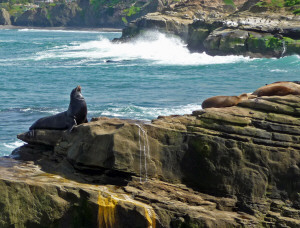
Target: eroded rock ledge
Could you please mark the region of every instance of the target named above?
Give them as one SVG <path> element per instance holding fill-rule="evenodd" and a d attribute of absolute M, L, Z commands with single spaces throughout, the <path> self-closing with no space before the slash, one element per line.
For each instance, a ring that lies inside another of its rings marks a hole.
<path fill-rule="evenodd" d="M 95 118 L 89 123 L 77 126 L 73 132 L 69 133 L 62 131 L 36 130 L 34 136 L 24 133 L 17 137 L 28 143 L 12 152 L 20 159 L 32 161 L 36 164 L 25 162 L 8 162 L 4 159 L 1 160 L 0 197 L 0 206 L 3 212 L 0 216 L 1 227 L 8 227 L 13 223 L 21 227 L 32 224 L 40 228 L 45 221 L 55 227 L 70 224 L 70 219 L 78 220 L 82 227 L 110 226 L 115 227 L 233 227 L 281 226 L 300 227 L 300 129 L 300 96 L 289 95 L 282 97 L 265 97 L 244 101 L 237 106 L 225 108 L 213 108 L 195 111 L 191 115 L 158 117 L 149 124 L 131 120 L 110 119 L 105 117 Z M 28 213 L 32 216 L 19 216 Z"/>

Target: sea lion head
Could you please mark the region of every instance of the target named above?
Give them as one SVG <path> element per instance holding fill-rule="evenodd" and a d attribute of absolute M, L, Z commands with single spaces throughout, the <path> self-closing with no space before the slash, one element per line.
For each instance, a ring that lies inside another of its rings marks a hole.
<path fill-rule="evenodd" d="M 84 100 L 84 98 L 81 93 L 81 87 L 79 84 L 77 87 L 73 89 L 70 95 L 71 100 L 75 99 Z"/>
<path fill-rule="evenodd" d="M 248 100 L 249 97 L 247 93 L 244 93 L 240 95 L 237 97 L 241 100 L 239 102 L 244 100 Z"/>

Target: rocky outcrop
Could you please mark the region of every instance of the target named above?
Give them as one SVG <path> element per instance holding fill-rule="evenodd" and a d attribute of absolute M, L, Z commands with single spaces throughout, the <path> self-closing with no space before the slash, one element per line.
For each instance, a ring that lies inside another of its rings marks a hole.
<path fill-rule="evenodd" d="M 4 8 L 0 8 L 0 25 L 11 25 L 11 22 L 9 13 Z"/>
<path fill-rule="evenodd" d="M 77 126 L 72 133 L 61 131 L 35 130 L 33 134 L 21 134 L 17 137 L 29 144 L 17 149 L 13 154 L 24 160 L 34 160 L 46 173 L 58 173 L 68 179 L 91 184 L 112 184 L 119 187 L 113 190 L 134 196 L 134 200 L 141 201 L 155 212 L 155 223 L 159 227 L 180 227 L 186 225 L 198 227 L 205 226 L 211 227 L 220 226 L 256 226 L 261 223 L 264 227 L 278 225 L 294 227 L 300 226 L 299 214 L 300 210 L 300 168 L 300 133 L 299 129 L 300 121 L 300 96 L 289 95 L 282 97 L 263 97 L 243 101 L 236 106 L 224 108 L 212 108 L 195 111 L 191 115 L 159 117 L 148 124 L 136 121 L 104 118 L 93 118 L 91 122 Z M 154 221 L 149 216 L 144 214 L 147 221 Z M 121 216 L 117 210 L 116 215 Z"/>
<path fill-rule="evenodd" d="M 227 1 L 213 1 L 209 2 L 190 1 L 182 2 L 165 7 L 162 11 L 154 14 L 149 14 L 130 23 L 123 31 L 121 40 L 125 40 L 133 37 L 149 29 L 157 29 L 163 32 L 174 34 L 179 36 L 187 43 L 190 51 L 205 52 L 211 55 L 241 55 L 255 57 L 281 57 L 287 55 L 300 54 L 300 36 L 299 29 L 300 17 L 292 12 L 293 8 L 285 7 L 275 10 L 271 7 L 261 7 L 257 0 L 249 0 L 247 1 L 232 1 L 232 4 L 226 4 Z"/>
<path fill-rule="evenodd" d="M 153 12 L 162 8 L 164 4 L 167 4 L 167 1 L 156 0 L 152 1 L 135 1 L 131 2 L 119 1 L 114 1 L 113 3 L 100 1 L 87 1 L 83 0 L 69 3 L 58 3 L 48 4 L 42 7 L 28 10 L 14 20 L 14 25 L 29 26 L 36 26 L 55 27 L 59 26 L 80 27 L 99 27 L 120 28 L 125 26 L 130 21 L 144 15 L 149 12 Z"/>

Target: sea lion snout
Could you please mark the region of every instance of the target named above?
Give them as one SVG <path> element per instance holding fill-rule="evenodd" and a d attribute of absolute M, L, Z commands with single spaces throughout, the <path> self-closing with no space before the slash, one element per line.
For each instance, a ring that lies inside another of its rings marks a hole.
<path fill-rule="evenodd" d="M 76 92 L 77 91 L 81 92 L 81 86 L 79 84 L 76 88 Z"/>

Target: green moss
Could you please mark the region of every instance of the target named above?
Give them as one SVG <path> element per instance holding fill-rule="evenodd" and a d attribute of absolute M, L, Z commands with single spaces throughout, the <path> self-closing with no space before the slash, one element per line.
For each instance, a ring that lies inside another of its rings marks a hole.
<path fill-rule="evenodd" d="M 296 5 L 300 5 L 300 0 L 270 0 L 272 1 L 267 0 L 263 0 L 257 3 L 256 2 L 256 6 L 263 7 L 276 8 L 291 7 Z"/>
<path fill-rule="evenodd" d="M 293 14 L 298 15 L 300 15 L 300 8 L 295 10 L 294 9 Z"/>
<path fill-rule="evenodd" d="M 273 0 L 269 1 L 265 0 L 263 0 L 255 4 L 260 7 L 276 8 L 281 8 L 285 6 L 285 0 Z"/>
<path fill-rule="evenodd" d="M 201 140 L 194 140 L 196 141 L 191 141 L 190 145 L 193 150 L 197 152 L 201 157 L 209 157 L 210 153 L 211 153 L 211 149 L 210 145 L 206 142 L 204 142 Z"/>
<path fill-rule="evenodd" d="M 223 0 L 223 1 L 226 5 L 230 5 L 235 6 L 234 2 L 232 1 L 234 0 Z"/>
<path fill-rule="evenodd" d="M 24 6 L 18 5 L 10 5 L 8 9 L 9 14 L 13 16 L 17 17 L 24 13 L 26 10 Z"/>
<path fill-rule="evenodd" d="M 300 4 L 300 0 L 285 0 L 285 1 L 284 5 L 289 7 Z"/>
<path fill-rule="evenodd" d="M 128 24 L 128 22 L 126 18 L 127 17 L 122 17 L 122 22 L 123 20 L 124 24 Z"/>
<path fill-rule="evenodd" d="M 283 40 L 288 43 L 292 43 L 296 41 L 295 40 L 291 38 L 287 37 L 283 37 Z"/>
<path fill-rule="evenodd" d="M 280 40 L 280 39 L 273 36 L 266 36 L 265 39 L 266 46 L 267 48 L 276 49 L 281 49 L 282 47 L 282 40 Z"/>
<path fill-rule="evenodd" d="M 90 5 L 92 5 L 95 11 L 96 10 L 97 10 L 103 7 L 103 6 L 112 7 L 113 7 L 123 2 L 121 1 L 123 0 L 90 0 Z"/>
<path fill-rule="evenodd" d="M 130 16 L 134 15 L 140 11 L 141 10 L 140 7 L 131 6 L 129 9 L 124 9 L 123 12 L 124 14 L 125 12 L 126 16 L 130 17 Z"/>

